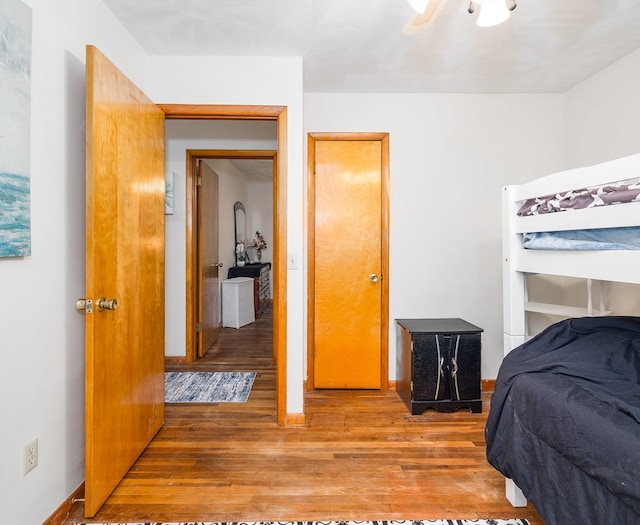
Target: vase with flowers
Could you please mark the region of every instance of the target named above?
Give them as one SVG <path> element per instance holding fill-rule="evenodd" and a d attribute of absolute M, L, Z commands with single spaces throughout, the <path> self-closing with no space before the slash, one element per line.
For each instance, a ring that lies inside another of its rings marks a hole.
<path fill-rule="evenodd" d="M 261 251 L 267 249 L 267 244 L 262 234 L 257 230 L 253 239 L 249 243 L 248 247 L 252 248 L 256 250 L 256 256 L 259 263 L 261 260 Z"/>
<path fill-rule="evenodd" d="M 236 262 L 237 266 L 242 267 L 245 265 L 247 256 L 244 243 L 240 242 L 239 241 L 236 245 L 235 251 L 236 255 Z"/>

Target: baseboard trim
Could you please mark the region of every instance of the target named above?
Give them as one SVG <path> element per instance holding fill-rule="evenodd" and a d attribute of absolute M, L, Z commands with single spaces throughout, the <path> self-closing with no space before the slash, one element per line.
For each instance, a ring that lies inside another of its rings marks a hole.
<path fill-rule="evenodd" d="M 493 391 L 495 388 L 495 379 L 484 379 L 482 380 L 481 381 L 481 389 L 484 391 Z"/>
<path fill-rule="evenodd" d="M 186 357 L 184 356 L 165 356 L 165 366 L 167 365 L 171 366 L 172 365 L 181 365 L 186 364 Z"/>
<path fill-rule="evenodd" d="M 84 480 L 76 489 L 56 510 L 48 519 L 43 522 L 43 525 L 63 525 L 68 517 L 72 507 L 78 500 L 83 500 L 85 492 L 85 484 Z"/>

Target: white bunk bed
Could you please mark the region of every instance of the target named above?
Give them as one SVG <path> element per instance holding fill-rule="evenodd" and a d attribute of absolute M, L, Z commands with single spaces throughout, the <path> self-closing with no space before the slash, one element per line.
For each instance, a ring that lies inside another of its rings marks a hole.
<path fill-rule="evenodd" d="M 523 344 L 527 337 L 527 312 L 539 312 L 571 318 L 608 315 L 613 313 L 605 310 L 603 302 L 595 309 L 591 303 L 591 280 L 640 284 L 640 250 L 532 250 L 523 248 L 522 237 L 527 232 L 552 232 L 574 230 L 640 227 L 640 201 L 520 217 L 517 213 L 523 201 L 541 196 L 565 192 L 572 189 L 606 185 L 640 177 L 640 154 L 582 168 L 564 171 L 541 178 L 525 184 L 503 188 L 503 302 L 504 350 L 505 356 L 515 348 Z M 554 276 L 585 278 L 589 288 L 589 302 L 582 308 L 528 301 L 526 286 L 526 274 L 542 274 Z M 506 479 L 506 496 L 514 506 L 525 506 L 527 502 L 522 492 L 511 480 Z"/>
<path fill-rule="evenodd" d="M 524 233 L 640 226 L 640 203 L 635 202 L 532 216 L 517 216 L 521 201 L 538 196 L 562 192 L 575 188 L 597 186 L 640 176 L 640 154 L 583 168 L 573 169 L 546 176 L 525 184 L 503 187 L 503 317 L 505 354 L 525 341 L 527 311 L 544 311 L 544 305 L 526 305 L 525 275 L 529 273 L 581 278 L 602 281 L 640 283 L 640 251 L 614 250 L 586 251 L 563 251 L 529 250 L 522 248 L 522 237 Z M 588 311 L 549 307 L 554 314 L 566 314 L 575 317 L 579 314 L 588 315 Z"/>

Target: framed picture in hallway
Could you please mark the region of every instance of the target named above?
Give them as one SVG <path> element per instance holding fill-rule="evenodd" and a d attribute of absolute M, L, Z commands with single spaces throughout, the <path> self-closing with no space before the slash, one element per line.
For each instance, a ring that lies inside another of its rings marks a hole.
<path fill-rule="evenodd" d="M 0 67 L 0 129 L 0 257 L 12 257 L 27 256 L 31 254 L 30 179 L 30 109 L 31 87 L 31 50 L 32 10 L 20 0 L 0 0 Z"/>
<path fill-rule="evenodd" d="M 174 180 L 175 174 L 173 171 L 169 171 L 166 173 L 165 186 L 165 215 L 172 215 L 174 212 Z"/>

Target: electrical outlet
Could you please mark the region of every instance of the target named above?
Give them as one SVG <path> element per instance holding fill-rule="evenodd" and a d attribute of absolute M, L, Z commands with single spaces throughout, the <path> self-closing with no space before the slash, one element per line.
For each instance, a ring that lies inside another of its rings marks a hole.
<path fill-rule="evenodd" d="M 26 444 L 24 448 L 24 458 L 23 456 L 24 464 L 24 475 L 25 475 L 36 467 L 38 463 L 38 440 L 37 438 L 32 441 Z"/>

